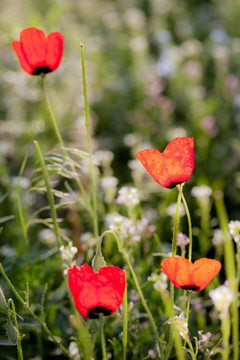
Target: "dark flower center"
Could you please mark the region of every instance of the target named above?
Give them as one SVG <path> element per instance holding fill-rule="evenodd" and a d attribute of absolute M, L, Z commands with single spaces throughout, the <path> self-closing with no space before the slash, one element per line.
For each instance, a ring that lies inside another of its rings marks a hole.
<path fill-rule="evenodd" d="M 191 285 L 189 285 L 181 286 L 181 289 L 187 290 L 191 291 L 189 290 L 194 291 L 199 291 L 200 287 L 193 284 Z"/>
<path fill-rule="evenodd" d="M 35 68 L 34 67 L 34 71 L 33 69 L 32 75 L 35 75 L 46 74 L 53 71 L 50 68 L 46 66 L 40 66 Z"/>
<path fill-rule="evenodd" d="M 178 183 L 172 182 L 168 187 L 168 189 L 172 189 L 173 188 L 177 186 L 175 185 L 178 185 L 182 183 L 183 182 L 176 182 Z"/>
<path fill-rule="evenodd" d="M 87 317 L 90 319 L 95 319 L 99 318 L 99 314 L 101 313 L 105 316 L 111 315 L 112 311 L 111 309 L 104 308 L 106 307 L 96 306 L 96 307 L 89 309 L 88 308 Z"/>

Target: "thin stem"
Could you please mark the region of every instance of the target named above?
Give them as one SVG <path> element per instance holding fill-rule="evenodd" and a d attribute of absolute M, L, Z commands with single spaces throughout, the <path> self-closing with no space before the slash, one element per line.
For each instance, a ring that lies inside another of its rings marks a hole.
<path fill-rule="evenodd" d="M 70 158 L 67 151 L 62 137 L 58 127 L 57 121 L 53 112 L 48 96 L 46 88 L 44 78 L 45 80 L 44 74 L 42 77 L 42 86 L 45 100 L 46 104 L 55 132 L 57 138 L 62 148 L 63 152 L 67 159 L 71 159 Z M 87 210 L 91 213 L 91 207 L 85 191 L 79 179 L 75 177 L 75 179 L 84 199 L 86 206 Z M 71 168 L 74 173 L 76 173 L 76 170 L 73 164 L 70 164 Z"/>
<path fill-rule="evenodd" d="M 188 326 L 189 313 L 190 307 L 191 291 L 188 291 L 188 298 L 187 303 L 186 316 L 186 320 Z M 187 338 L 186 340 L 185 338 L 184 346 L 185 348 L 186 344 Z"/>
<path fill-rule="evenodd" d="M 23 360 L 23 354 L 21 342 L 21 338 L 18 325 L 16 313 L 15 307 L 14 303 L 12 299 L 9 299 L 10 304 L 11 303 L 13 319 L 14 320 L 14 324 L 16 328 L 18 335 L 17 341 L 18 357 L 19 360 Z"/>
<path fill-rule="evenodd" d="M 127 282 L 126 285 L 123 298 L 123 341 L 122 339 L 123 345 L 123 360 L 126 360 L 127 352 L 127 346 L 128 328 L 128 309 L 127 292 Z"/>
<path fill-rule="evenodd" d="M 65 148 L 64 142 L 62 138 L 61 134 L 59 130 L 57 122 L 55 117 L 51 106 L 49 100 L 47 93 L 44 78 L 45 80 L 44 74 L 41 79 L 42 81 L 42 85 L 44 96 L 48 111 L 50 115 L 51 120 L 56 134 L 58 140 L 60 144 L 63 149 Z"/>
<path fill-rule="evenodd" d="M 103 360 L 107 360 L 106 346 L 105 342 L 104 329 L 104 323 L 103 316 L 101 313 L 99 317 L 100 321 L 100 324 L 101 338 L 102 355 Z"/>
<path fill-rule="evenodd" d="M 223 318 L 221 324 L 221 328 L 223 339 L 223 346 L 222 359 L 224 360 L 228 360 L 229 358 L 229 341 L 231 325 L 230 324 L 229 314 L 227 314 L 227 316 Z"/>
<path fill-rule="evenodd" d="M 188 260 L 191 261 L 192 257 L 192 226 L 190 213 L 188 208 L 187 203 L 184 196 L 181 185 L 180 186 L 178 185 L 177 187 L 181 196 L 185 209 L 187 217 L 188 222 L 189 234 L 189 245 Z"/>
<path fill-rule="evenodd" d="M 21 205 L 20 187 L 20 182 L 18 178 L 17 193 L 17 201 L 18 213 L 21 227 L 24 241 L 25 249 L 25 250 L 27 254 L 28 264 L 29 268 L 31 268 L 30 255 L 30 245 L 27 232 L 27 228 L 23 212 L 22 203 Z"/>
<path fill-rule="evenodd" d="M 236 286 L 235 277 L 236 279 L 235 262 L 235 258 L 233 245 L 231 237 L 229 232 L 228 223 L 229 221 L 223 198 L 223 192 L 219 190 L 214 192 L 214 197 L 215 205 L 219 221 L 220 227 L 223 232 L 225 237 L 224 246 L 224 256 L 225 266 L 227 278 L 230 284 L 230 286 L 234 293 L 234 299 L 231 306 L 232 326 L 233 353 L 233 360 L 239 360 L 239 324 L 238 293 L 238 289 Z"/>
<path fill-rule="evenodd" d="M 58 339 L 55 338 L 55 337 L 49 329 L 44 321 L 40 318 L 32 311 L 28 305 L 22 298 L 15 288 L 6 274 L 3 268 L 1 262 L 0 265 L 0 270 L 3 276 L 13 292 L 19 301 L 26 309 L 37 322 L 41 324 L 41 325 L 45 331 L 57 346 L 60 347 L 65 354 L 69 359 L 74 360 L 67 350 Z"/>
<path fill-rule="evenodd" d="M 181 195 L 180 193 L 178 194 L 177 203 L 176 212 L 175 216 L 174 229 L 173 233 L 172 248 L 172 256 L 175 256 L 177 251 L 177 238 L 178 232 L 179 216 L 181 200 Z M 181 185 L 177 188 L 179 189 L 181 186 Z"/>
<path fill-rule="evenodd" d="M 159 337 L 157 327 L 152 314 L 147 304 L 141 289 L 135 273 L 133 268 L 128 257 L 119 240 L 117 235 L 114 231 L 110 230 L 105 230 L 102 234 L 99 239 L 99 244 L 101 244 L 102 240 L 107 234 L 111 234 L 115 239 L 118 247 L 127 263 L 130 270 L 140 297 L 143 305 L 149 317 L 149 319 L 151 323 L 155 337 L 156 345 L 156 349 L 158 353 L 159 358 L 161 357 L 160 352 L 159 341 Z"/>
<path fill-rule="evenodd" d="M 38 143 L 37 141 L 33 141 L 36 147 L 40 162 L 47 191 L 47 195 L 50 207 L 50 210 L 53 223 L 54 233 L 55 233 L 58 247 L 60 249 L 61 244 L 59 228 L 57 221 L 57 213 L 55 207 L 54 199 L 52 191 L 45 162 Z"/>
<path fill-rule="evenodd" d="M 99 234 L 98 225 L 97 202 L 97 195 L 95 178 L 93 162 L 93 157 L 91 139 L 90 123 L 89 110 L 88 98 L 87 89 L 86 72 L 84 55 L 83 50 L 83 44 L 81 44 L 81 57 L 82 67 L 83 89 L 84 98 L 85 110 L 85 123 L 87 131 L 88 147 L 89 154 L 90 158 L 90 173 L 92 192 L 93 214 L 93 216 L 94 234 L 97 239 Z"/>

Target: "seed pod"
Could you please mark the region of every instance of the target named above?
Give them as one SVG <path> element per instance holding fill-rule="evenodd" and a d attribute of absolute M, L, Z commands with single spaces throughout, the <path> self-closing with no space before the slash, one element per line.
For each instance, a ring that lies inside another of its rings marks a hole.
<path fill-rule="evenodd" d="M 17 345 L 18 337 L 19 337 L 19 333 L 15 326 L 13 324 L 11 320 L 12 319 L 8 319 L 7 325 L 6 328 L 7 333 L 9 341 L 14 345 Z"/>

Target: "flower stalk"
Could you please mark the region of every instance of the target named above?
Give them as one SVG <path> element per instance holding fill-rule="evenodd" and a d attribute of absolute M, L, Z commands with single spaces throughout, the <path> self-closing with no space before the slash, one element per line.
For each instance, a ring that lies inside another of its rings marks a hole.
<path fill-rule="evenodd" d="M 91 184 L 92 194 L 93 216 L 93 220 L 94 234 L 97 240 L 99 234 L 98 225 L 97 203 L 97 194 L 95 178 L 94 172 L 93 157 L 92 148 L 91 137 L 90 122 L 89 109 L 88 98 L 87 87 L 86 72 L 84 54 L 83 49 L 83 45 L 82 43 L 80 47 L 81 49 L 81 57 L 82 67 L 83 89 L 84 98 L 85 110 L 85 122 L 87 133 L 88 144 L 88 148 L 90 160 L 90 172 Z"/>
<path fill-rule="evenodd" d="M 101 235 L 99 239 L 99 246 L 101 246 L 101 243 L 103 239 L 106 235 L 111 234 L 114 238 L 116 242 L 118 247 L 122 254 L 129 268 L 135 283 L 137 289 L 141 299 L 143 306 L 149 317 L 149 319 L 151 323 L 155 338 L 156 344 L 156 348 L 158 355 L 159 359 L 161 357 L 160 350 L 159 341 L 159 337 L 157 327 L 152 314 L 148 306 L 141 289 L 134 270 L 127 255 L 120 242 L 117 235 L 114 231 L 110 230 L 105 230 Z"/>

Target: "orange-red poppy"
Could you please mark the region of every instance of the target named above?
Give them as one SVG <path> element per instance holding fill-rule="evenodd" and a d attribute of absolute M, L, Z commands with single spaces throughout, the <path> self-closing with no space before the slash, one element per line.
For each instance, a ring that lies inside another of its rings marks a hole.
<path fill-rule="evenodd" d="M 52 32 L 46 37 L 43 31 L 34 27 L 29 27 L 20 32 L 20 41 L 15 40 L 12 42 L 12 46 L 19 60 L 21 67 L 29 74 L 34 75 L 45 74 L 53 71 L 57 69 L 62 58 L 64 37 L 61 33 L 57 32 Z"/>
<path fill-rule="evenodd" d="M 173 284 L 177 287 L 181 289 L 196 291 L 199 291 L 205 288 L 216 274 L 220 271 L 221 267 L 221 263 L 216 260 L 204 258 L 197 260 L 193 263 L 186 258 L 173 256 L 174 257 L 169 257 L 163 260 L 161 264 L 162 268 L 161 269 L 168 277 Z"/>
<path fill-rule="evenodd" d="M 90 266 L 85 264 L 79 267 L 74 266 L 68 270 L 69 279 L 68 284 L 73 296 L 75 306 L 84 317 L 88 319 L 94 319 L 98 318 L 100 313 L 106 316 L 115 312 L 120 305 L 121 305 L 126 284 L 125 271 L 116 266 L 103 266 L 95 273 Z"/>
<path fill-rule="evenodd" d="M 182 183 L 189 179 L 192 174 L 194 167 L 194 138 L 182 137 L 177 137 L 169 143 L 165 149 L 162 153 L 155 149 L 149 149 L 143 150 L 137 153 L 138 158 L 149 173 L 154 179 L 158 183 L 164 187 L 168 188 L 172 188 L 178 184 Z"/>

